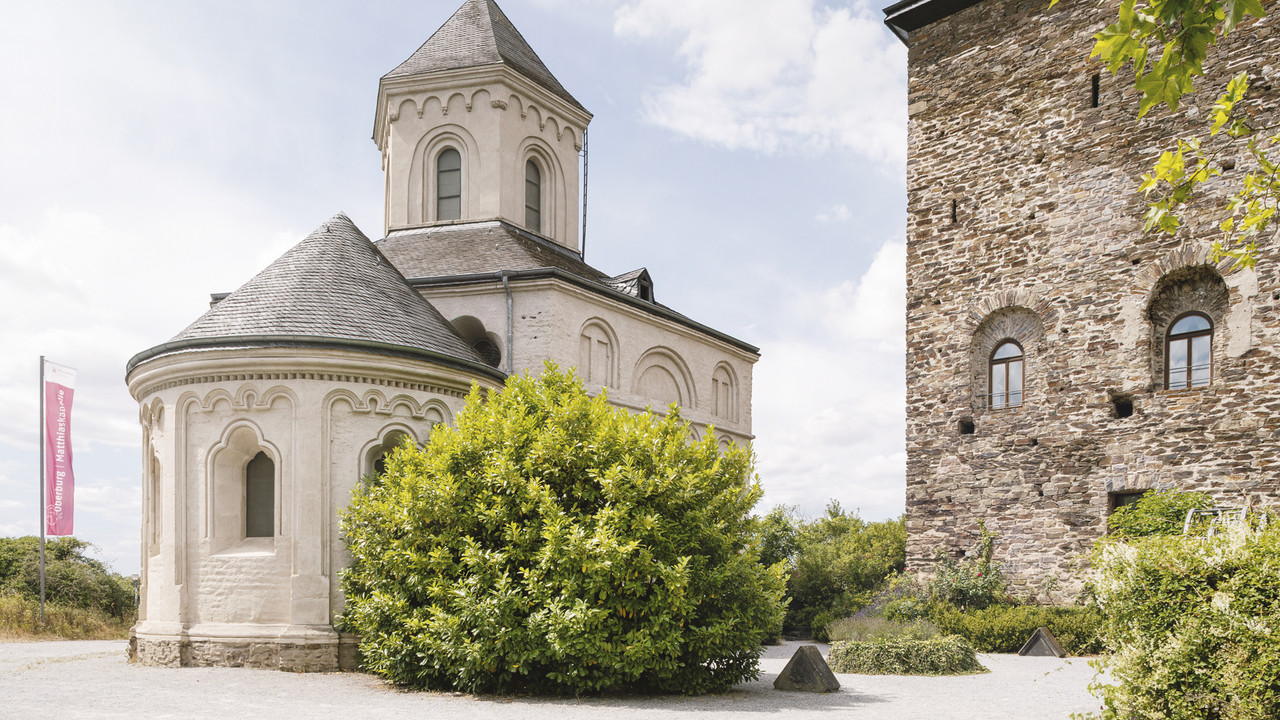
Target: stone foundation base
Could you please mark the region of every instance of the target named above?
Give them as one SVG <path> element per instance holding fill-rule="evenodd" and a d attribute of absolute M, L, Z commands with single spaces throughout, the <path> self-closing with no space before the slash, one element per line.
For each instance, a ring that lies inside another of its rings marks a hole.
<path fill-rule="evenodd" d="M 296 672 L 328 672 L 357 669 L 357 638 L 345 635 L 335 642 L 297 643 L 267 638 L 255 639 L 228 638 L 224 639 L 157 639 L 142 637 L 136 637 L 136 659 L 144 665 L 163 667 L 239 667 L 282 670 Z"/>

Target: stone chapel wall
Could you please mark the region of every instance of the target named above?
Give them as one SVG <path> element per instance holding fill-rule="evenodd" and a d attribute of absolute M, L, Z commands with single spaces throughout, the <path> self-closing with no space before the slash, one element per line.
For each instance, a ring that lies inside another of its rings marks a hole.
<path fill-rule="evenodd" d="M 996 553 L 1024 594 L 1066 600 L 1078 590 L 1077 557 L 1104 533 L 1114 494 L 1153 488 L 1197 488 L 1229 504 L 1275 502 L 1280 492 L 1280 376 L 1276 353 L 1280 332 L 1280 255 L 1271 239 L 1259 255 L 1257 271 L 1232 271 L 1206 257 L 1214 227 L 1197 227 L 1179 238 L 1142 234 L 1143 203 L 1136 184 L 1176 133 L 1202 130 L 1192 101 L 1175 113 L 1160 108 L 1135 124 L 1137 101 L 1125 72 L 1116 79 L 1089 58 L 1091 35 L 1106 25 L 1113 6 L 1065 1 L 1050 11 L 1042 0 L 986 0 L 914 32 L 909 41 L 907 332 L 907 512 L 909 566 L 926 573 L 937 550 L 956 556 L 974 547 L 981 521 L 1000 536 Z M 1271 68 L 1280 57 L 1273 18 L 1241 30 L 1210 55 L 1205 97 L 1195 99 L 1207 108 L 1232 72 L 1254 70 L 1254 93 L 1268 101 L 1274 119 L 1280 94 L 1271 87 Z M 1212 384 L 1204 389 L 1164 390 L 1164 332 L 1174 315 L 1184 310 L 1203 310 L 1214 322 Z M 1026 399 L 1020 408 L 988 409 L 989 354 L 1002 339 L 1014 339 L 1025 349 Z M 1238 182 L 1244 159 L 1225 177 Z"/>

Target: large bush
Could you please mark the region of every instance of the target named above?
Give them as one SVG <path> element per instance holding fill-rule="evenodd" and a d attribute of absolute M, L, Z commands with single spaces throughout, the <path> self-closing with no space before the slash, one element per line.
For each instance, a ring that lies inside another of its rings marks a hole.
<path fill-rule="evenodd" d="M 1205 509 L 1213 506 L 1212 498 L 1202 493 L 1167 490 L 1153 490 L 1145 493 L 1134 502 L 1117 508 L 1108 519 L 1108 530 L 1110 535 L 1117 538 L 1129 538 L 1156 535 L 1182 535 L 1187 514 L 1191 509 Z"/>
<path fill-rule="evenodd" d="M 118 620 L 132 620 L 136 612 L 134 589 L 131 580 L 113 572 L 103 563 L 87 554 L 93 546 L 86 541 L 71 536 L 47 539 L 45 554 L 45 597 L 48 602 L 62 606 L 101 612 Z M 39 560 L 39 538 L 35 536 L 0 538 L 0 592 L 38 601 L 40 589 Z"/>
<path fill-rule="evenodd" d="M 1150 535 L 1128 541 L 1105 540 L 1094 549 L 1094 590 L 1105 615 L 1103 638 L 1110 655 L 1106 662 L 1113 683 L 1096 687 L 1104 703 L 1103 718 L 1187 720 L 1205 718 L 1244 720 L 1280 717 L 1280 523 L 1274 519 L 1265 530 L 1234 523 L 1212 537 Z"/>
<path fill-rule="evenodd" d="M 826 639 L 826 626 L 834 620 L 850 615 L 868 602 L 885 579 L 904 567 L 906 534 L 903 519 L 868 523 L 833 501 L 824 516 L 800 525 L 788 586 L 788 593 L 791 599 L 786 618 L 787 628 L 809 627 L 817 640 Z"/>
<path fill-rule="evenodd" d="M 756 675 L 760 638 L 780 621 L 783 588 L 782 565 L 761 566 L 750 513 L 760 494 L 748 450 L 718 451 L 713 434 L 690 444 L 688 426 L 676 415 L 635 414 L 612 408 L 603 397 L 589 398 L 576 378 L 549 365 L 542 377 L 511 377 L 503 391 L 484 396 L 474 390 L 454 427 L 437 427 L 424 450 L 402 447 L 390 458 L 385 475 L 356 493 L 342 521 L 354 562 L 341 579 L 347 602 L 342 627 L 361 636 L 360 650 L 365 668 L 393 682 L 411 687 L 487 692 L 591 693 L 615 689 L 689 693 L 720 692 Z"/>

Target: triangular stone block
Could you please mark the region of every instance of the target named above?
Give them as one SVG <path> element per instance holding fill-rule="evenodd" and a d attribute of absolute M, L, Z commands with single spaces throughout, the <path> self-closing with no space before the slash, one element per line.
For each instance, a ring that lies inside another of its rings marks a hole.
<path fill-rule="evenodd" d="M 1017 653 L 1021 656 L 1051 656 L 1061 658 L 1066 657 L 1067 653 L 1049 630 L 1045 627 L 1039 627 Z"/>
<path fill-rule="evenodd" d="M 776 690 L 810 692 L 834 692 L 840 689 L 840 685 L 817 647 L 813 645 L 806 645 L 799 648 L 775 681 L 774 686 Z"/>

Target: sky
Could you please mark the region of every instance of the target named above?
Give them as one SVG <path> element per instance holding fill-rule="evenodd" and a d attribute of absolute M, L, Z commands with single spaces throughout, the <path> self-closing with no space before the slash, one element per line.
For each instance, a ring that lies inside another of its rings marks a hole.
<path fill-rule="evenodd" d="M 413 53 L 462 1 L 225 0 L 212 2 L 54 0 L 9 4 L 0 27 L 0 381 L 0 536 L 38 534 L 38 357 L 78 369 L 72 425 L 76 481 L 76 533 L 119 573 L 139 571 L 141 436 L 137 405 L 124 386 L 124 366 L 132 355 L 171 338 L 208 308 L 209 293 L 234 290 L 336 212 L 346 212 L 371 238 L 383 235 L 382 169 L 371 137 L 378 78 Z M 896 517 L 903 512 L 905 485 L 905 254 L 906 52 L 881 22 L 880 3 L 814 0 L 501 0 L 503 10 L 563 85 L 592 112 L 586 261 L 612 275 L 645 265 L 653 276 L 658 301 L 758 347 L 752 413 L 763 510 L 782 503 L 814 517 L 833 499 L 869 521 Z"/>

